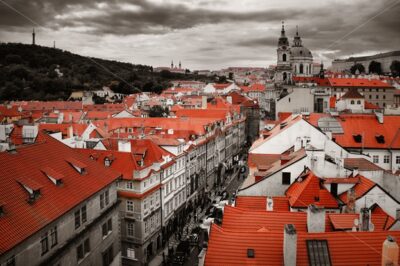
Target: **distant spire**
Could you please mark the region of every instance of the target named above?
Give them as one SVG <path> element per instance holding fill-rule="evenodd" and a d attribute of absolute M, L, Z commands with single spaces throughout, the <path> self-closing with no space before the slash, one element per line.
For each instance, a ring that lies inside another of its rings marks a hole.
<path fill-rule="evenodd" d="M 174 67 L 173 60 L 171 62 L 171 69 Z"/>
<path fill-rule="evenodd" d="M 301 38 L 298 31 L 298 25 L 296 25 L 296 34 L 294 38 L 294 46 L 295 46 L 299 47 L 303 45 L 302 44 Z"/>
<path fill-rule="evenodd" d="M 53 47 L 55 50 L 56 46 L 56 41 L 53 41 Z"/>
<path fill-rule="evenodd" d="M 181 69 L 181 61 L 179 61 L 179 69 Z"/>
<path fill-rule="evenodd" d="M 281 32 L 282 36 L 285 35 L 284 22 L 283 20 L 282 23 L 282 28 Z"/>
<path fill-rule="evenodd" d="M 35 30 L 33 27 L 32 36 L 32 45 L 35 45 Z"/>
<path fill-rule="evenodd" d="M 299 36 L 298 29 L 298 25 L 296 25 L 296 36 Z"/>

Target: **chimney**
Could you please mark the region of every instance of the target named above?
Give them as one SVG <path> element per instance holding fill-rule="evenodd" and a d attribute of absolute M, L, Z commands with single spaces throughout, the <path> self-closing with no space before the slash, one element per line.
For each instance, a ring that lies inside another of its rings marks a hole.
<path fill-rule="evenodd" d="M 359 228 L 360 231 L 369 231 L 370 229 L 370 212 L 369 208 L 361 208 L 360 212 L 360 216 L 359 223 L 360 223 Z"/>
<path fill-rule="evenodd" d="M 283 247 L 284 266 L 295 266 L 296 264 L 297 248 L 297 235 L 295 227 L 293 224 L 285 224 L 284 228 L 284 232 Z"/>
<path fill-rule="evenodd" d="M 382 261 L 381 265 L 384 266 L 392 265 L 394 266 L 399 265 L 399 247 L 396 241 L 393 237 L 389 235 L 385 241 L 383 242 L 382 251 Z"/>
<path fill-rule="evenodd" d="M 68 128 L 68 136 L 66 137 L 71 138 L 73 137 L 73 127 L 71 124 Z"/>
<path fill-rule="evenodd" d="M 355 211 L 355 202 L 356 198 L 354 188 L 350 188 L 347 192 L 347 200 L 345 209 L 345 213 L 354 213 Z"/>
<path fill-rule="evenodd" d="M 207 109 L 207 96 L 202 96 L 202 109 Z"/>
<path fill-rule="evenodd" d="M 268 196 L 270 197 L 267 197 L 266 206 L 266 210 L 269 211 L 273 211 L 273 201 L 272 197 Z"/>
<path fill-rule="evenodd" d="M 323 208 L 319 208 L 313 204 L 308 206 L 307 213 L 307 229 L 309 233 L 312 233 L 325 232 L 325 209 Z"/>

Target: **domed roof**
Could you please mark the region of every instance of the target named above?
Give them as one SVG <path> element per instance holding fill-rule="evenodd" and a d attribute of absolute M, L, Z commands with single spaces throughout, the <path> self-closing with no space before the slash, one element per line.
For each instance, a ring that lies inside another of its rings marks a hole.
<path fill-rule="evenodd" d="M 292 46 L 290 50 L 291 52 L 291 57 L 304 57 L 311 58 L 313 57 L 311 51 L 307 48 L 303 46 Z"/>

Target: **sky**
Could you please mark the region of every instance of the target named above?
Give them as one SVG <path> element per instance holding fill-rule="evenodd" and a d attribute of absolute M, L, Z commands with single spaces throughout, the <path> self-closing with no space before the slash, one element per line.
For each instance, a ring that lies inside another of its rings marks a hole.
<path fill-rule="evenodd" d="M 291 44 L 297 25 L 304 45 L 311 50 L 315 61 L 329 66 L 333 59 L 398 50 L 400 45 L 400 0 L 270 0 L 113 0 L 101 1 L 77 0 L 0 0 L 0 42 L 11 42 L 31 43 L 33 27 L 36 32 L 36 44 L 46 46 L 53 46 L 53 40 L 58 48 L 82 55 L 155 66 L 169 66 L 172 59 L 175 64 L 182 61 L 182 67 L 193 70 L 208 69 L 215 70 L 232 66 L 242 66 L 265 67 L 276 62 L 276 49 L 282 23 L 284 20 L 287 35 Z"/>

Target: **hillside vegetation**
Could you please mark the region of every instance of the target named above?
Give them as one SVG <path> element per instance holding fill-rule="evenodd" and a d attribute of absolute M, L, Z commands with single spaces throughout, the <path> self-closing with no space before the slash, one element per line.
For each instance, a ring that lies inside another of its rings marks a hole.
<path fill-rule="evenodd" d="M 96 58 L 89 58 L 58 49 L 46 47 L 12 43 L 0 43 L 0 101 L 15 100 L 67 100 L 72 91 L 87 90 L 95 90 L 109 85 L 115 92 L 128 94 L 140 91 L 144 91 L 160 93 L 164 89 L 169 86 L 169 82 L 173 79 L 195 79 L 200 77 L 189 74 L 175 74 L 165 71 L 154 73 L 152 67 Z"/>

